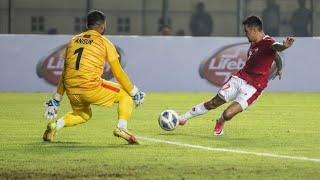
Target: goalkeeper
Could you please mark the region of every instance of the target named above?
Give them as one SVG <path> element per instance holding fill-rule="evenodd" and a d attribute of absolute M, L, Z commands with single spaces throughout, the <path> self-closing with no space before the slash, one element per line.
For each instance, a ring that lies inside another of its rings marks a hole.
<path fill-rule="evenodd" d="M 136 87 L 130 80 L 127 75 L 123 70 L 119 62 L 119 56 L 113 44 L 108 39 L 103 36 L 106 28 L 106 19 L 104 13 L 94 10 L 87 15 L 87 30 L 84 32 L 73 37 L 68 43 L 65 54 L 65 62 L 63 72 L 58 85 L 57 90 L 51 99 L 46 102 L 46 110 L 44 115 L 47 119 L 52 120 L 57 116 L 57 111 L 65 91 L 70 103 L 73 111 L 68 113 L 61 118 L 57 120 L 49 122 L 43 136 L 43 141 L 52 142 L 56 132 L 65 127 L 70 127 L 87 122 L 92 116 L 91 105 L 97 105 L 103 107 L 109 107 L 114 103 L 118 103 L 118 121 L 117 128 L 112 132 L 115 136 L 123 138 L 130 144 L 139 144 L 135 136 L 127 130 L 127 122 L 131 115 L 133 109 L 133 105 L 138 106 L 142 104 L 144 100 L 145 94 Z M 101 77 L 103 73 L 105 63 L 109 63 L 114 76 L 119 84 L 104 80 Z"/>

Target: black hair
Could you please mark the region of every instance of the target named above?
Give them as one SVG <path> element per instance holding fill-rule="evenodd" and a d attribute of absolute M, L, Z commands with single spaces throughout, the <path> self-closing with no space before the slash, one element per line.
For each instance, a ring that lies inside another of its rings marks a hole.
<path fill-rule="evenodd" d="M 102 23 L 104 23 L 104 22 L 106 18 L 103 12 L 96 10 L 92 10 L 94 11 L 90 11 L 87 16 L 87 27 L 89 28 L 93 26 L 98 25 Z"/>
<path fill-rule="evenodd" d="M 246 25 L 250 27 L 254 26 L 259 28 L 259 30 L 262 30 L 263 24 L 262 25 L 262 20 L 257 16 L 250 16 L 246 18 L 242 23 L 244 25 Z"/>

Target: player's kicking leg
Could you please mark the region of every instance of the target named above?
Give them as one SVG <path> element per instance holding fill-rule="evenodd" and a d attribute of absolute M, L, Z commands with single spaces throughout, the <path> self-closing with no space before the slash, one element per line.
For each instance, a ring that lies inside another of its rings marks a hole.
<path fill-rule="evenodd" d="M 225 103 L 234 100 L 239 92 L 239 83 L 242 83 L 241 82 L 238 77 L 236 77 L 232 76 L 221 88 L 216 96 L 209 101 L 200 104 L 194 107 L 189 111 L 183 115 L 179 117 L 179 123 L 180 125 L 184 125 L 188 120 L 194 117 L 204 114 L 210 110 L 215 109 Z M 216 125 L 214 129 L 214 133 L 215 135 L 219 135 L 223 134 L 224 121 L 223 116 L 220 117 L 216 123 Z M 228 112 L 230 111 L 225 111 Z"/>
<path fill-rule="evenodd" d="M 187 121 L 192 118 L 206 113 L 211 110 L 215 109 L 225 103 L 225 99 L 224 101 L 219 95 L 217 95 L 210 100 L 206 102 L 201 103 L 195 106 L 188 111 L 184 114 L 180 116 L 179 117 L 179 125 L 183 125 L 186 124 Z"/>
<path fill-rule="evenodd" d="M 215 109 L 220 106 L 227 102 L 234 99 L 235 95 L 237 92 L 237 87 L 236 87 L 238 79 L 232 76 L 226 83 L 222 86 L 217 95 L 210 100 L 206 102 L 199 104 L 194 107 L 189 111 L 179 117 L 179 123 L 180 125 L 184 125 L 188 120 L 192 118 L 206 113 L 210 110 Z"/>
<path fill-rule="evenodd" d="M 203 103 L 200 104 L 194 107 L 189 111 L 179 117 L 179 125 L 184 125 L 188 120 L 192 118 L 206 113 L 210 110 L 215 109 L 225 103 L 226 101 L 222 99 L 218 94 L 214 98 L 207 102 Z M 223 130 L 225 121 L 231 120 L 235 115 L 242 111 L 242 109 L 241 105 L 237 102 L 233 102 L 223 113 L 216 121 L 216 123 L 214 129 L 213 128 L 214 135 L 222 135 L 224 131 Z"/>

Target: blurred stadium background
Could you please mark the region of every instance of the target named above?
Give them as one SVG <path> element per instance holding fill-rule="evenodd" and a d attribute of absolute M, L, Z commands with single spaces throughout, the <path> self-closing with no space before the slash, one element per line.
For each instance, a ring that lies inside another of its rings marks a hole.
<path fill-rule="evenodd" d="M 65 1 L 59 0 L 55 1 L 49 0 L 0 0 L 0 33 L 5 34 L 48 34 L 74 34 L 82 31 L 85 27 L 85 17 L 87 12 L 91 9 L 98 9 L 103 11 L 107 17 L 108 24 L 112 24 L 108 30 L 108 34 L 113 35 L 159 35 L 159 29 L 163 22 L 170 25 L 172 29 L 172 35 L 179 34 L 191 35 L 189 26 L 192 13 L 193 13 L 199 0 L 71 0 Z M 248 15 L 254 14 L 262 16 L 263 12 L 267 7 L 268 0 L 203 0 L 206 10 L 211 16 L 214 22 L 213 29 L 211 36 L 242 36 L 241 20 Z M 291 21 L 295 10 L 299 8 L 298 0 L 274 0 L 274 4 L 278 7 L 280 17 L 279 22 L 279 36 L 290 34 L 293 32 Z M 319 19 L 320 13 L 320 0 L 305 0 L 306 9 L 310 11 L 312 15 L 308 24 L 309 36 L 320 36 L 320 23 Z M 272 22 L 264 22 L 267 25 Z M 278 11 L 274 9 L 270 12 Z"/>

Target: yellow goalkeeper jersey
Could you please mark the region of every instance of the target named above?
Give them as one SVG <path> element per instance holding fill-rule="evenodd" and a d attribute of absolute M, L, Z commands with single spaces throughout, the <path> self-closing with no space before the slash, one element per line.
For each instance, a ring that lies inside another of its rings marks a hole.
<path fill-rule="evenodd" d="M 123 70 L 120 64 L 119 59 L 119 55 L 111 41 L 110 41 L 98 32 L 94 30 L 89 30 L 84 32 L 73 37 L 69 42 L 66 49 L 65 56 L 65 61 L 63 73 L 57 89 L 57 92 L 62 95 L 66 91 L 70 94 L 82 94 L 88 91 L 93 90 L 98 87 L 102 85 L 102 79 L 101 77 L 103 73 L 105 63 L 108 63 L 110 66 L 114 76 L 124 89 L 126 91 L 129 93 L 133 89 L 133 85 L 127 75 Z"/>

